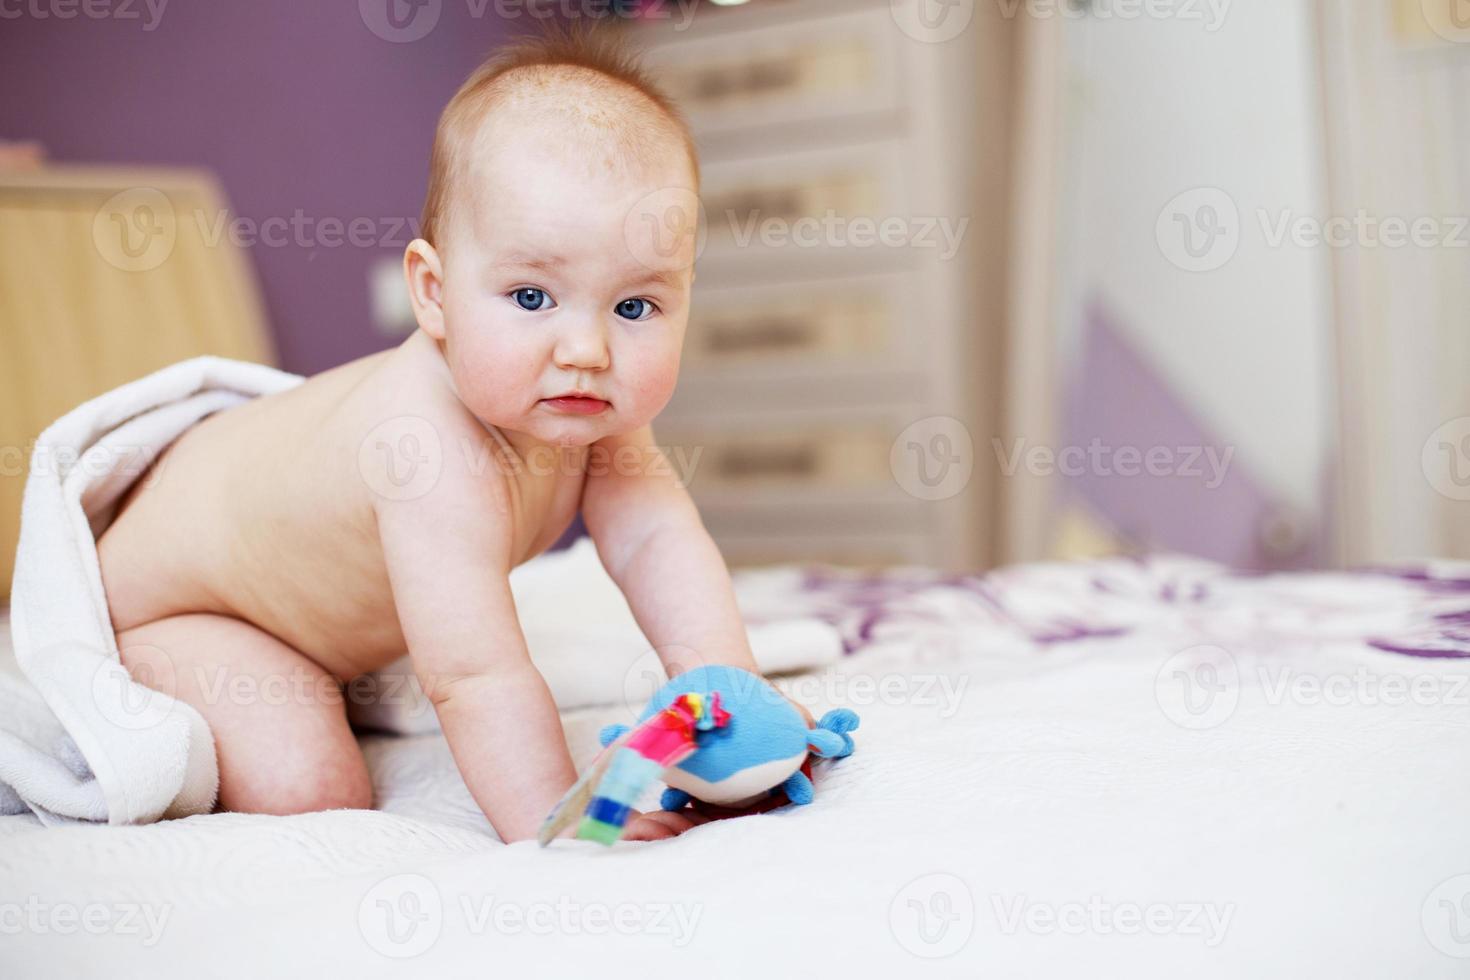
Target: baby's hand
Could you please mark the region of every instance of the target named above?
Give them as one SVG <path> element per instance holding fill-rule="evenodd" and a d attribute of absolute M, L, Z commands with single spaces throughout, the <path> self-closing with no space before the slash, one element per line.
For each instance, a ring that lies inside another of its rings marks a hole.
<path fill-rule="evenodd" d="M 667 811 L 659 810 L 648 813 L 632 811 L 626 824 L 622 839 L 630 841 L 650 841 L 667 839 L 678 835 L 705 821 L 701 819 L 692 819 L 689 811 Z"/>
<path fill-rule="evenodd" d="M 797 710 L 804 720 L 808 728 L 812 728 L 816 727 L 816 723 L 812 715 L 806 707 L 783 693 L 783 695 Z"/>
<path fill-rule="evenodd" d="M 650 813 L 640 813 L 630 816 L 623 840 L 663 840 L 679 835 L 694 827 L 713 821 L 757 814 L 783 806 L 789 802 L 784 795 L 778 792 L 751 805 L 737 809 L 724 807 L 695 800 L 678 811 L 654 811 Z"/>
<path fill-rule="evenodd" d="M 806 707 L 787 694 L 771 680 L 756 672 L 767 685 L 792 705 L 803 719 L 808 728 L 816 728 L 816 723 L 812 715 Z"/>

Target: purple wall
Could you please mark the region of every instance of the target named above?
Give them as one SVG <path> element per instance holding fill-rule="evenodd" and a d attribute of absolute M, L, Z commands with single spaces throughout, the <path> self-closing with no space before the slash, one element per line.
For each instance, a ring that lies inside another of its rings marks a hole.
<path fill-rule="evenodd" d="M 1319 520 L 1287 509 L 1251 471 L 1247 460 L 1196 413 L 1188 397 L 1175 390 L 1118 327 L 1112 307 L 1099 295 L 1086 308 L 1079 370 L 1066 389 L 1064 446 L 1128 448 L 1140 454 L 1156 447 L 1168 450 L 1165 475 L 1143 473 L 1136 457 L 1127 463 L 1131 475 L 1118 475 L 1111 456 L 1101 462 L 1108 472 L 1091 471 L 1063 478 L 1066 494 L 1084 505 L 1088 513 L 1143 552 L 1170 551 L 1195 555 L 1243 569 L 1275 570 L 1321 566 L 1325 547 Z M 1263 533 L 1288 518 L 1295 533 L 1284 538 Z"/>
<path fill-rule="evenodd" d="M 391 344 L 370 326 L 366 273 L 372 259 L 399 254 L 411 236 L 400 231 L 388 245 L 327 247 L 318 240 L 321 218 L 373 220 L 372 240 L 383 238 L 397 219 L 417 219 L 423 198 L 430 141 L 438 113 L 465 75 L 504 37 L 533 24 L 499 20 L 493 5 L 433 1 L 418 9 L 397 0 L 248 0 L 170 0 L 155 21 L 146 0 L 88 0 L 90 8 L 137 15 L 89 17 L 69 0 L 31 0 L 5 6 L 0 31 L 0 139 L 40 139 L 54 161 L 204 166 L 218 173 L 237 216 L 259 222 L 274 217 L 290 221 L 299 209 L 311 222 L 306 235 L 287 234 L 286 245 L 253 244 L 248 251 L 260 279 L 284 368 L 311 374 Z M 431 32 L 412 43 L 391 43 L 368 28 L 371 19 L 384 34 L 382 12 L 391 1 L 403 13 L 439 14 Z M 58 10 L 76 12 L 70 20 L 33 14 Z"/>

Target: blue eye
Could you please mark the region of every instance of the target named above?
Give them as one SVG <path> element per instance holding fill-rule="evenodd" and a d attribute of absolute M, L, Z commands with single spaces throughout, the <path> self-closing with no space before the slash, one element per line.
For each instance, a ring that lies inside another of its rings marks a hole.
<path fill-rule="evenodd" d="M 615 308 L 617 315 L 629 320 L 640 320 L 652 315 L 657 309 L 651 301 L 641 298 L 629 298 L 621 301 Z"/>
<path fill-rule="evenodd" d="M 513 298 L 522 309 L 529 311 L 537 311 L 551 308 L 551 300 L 545 291 L 534 287 L 521 287 L 512 293 Z"/>

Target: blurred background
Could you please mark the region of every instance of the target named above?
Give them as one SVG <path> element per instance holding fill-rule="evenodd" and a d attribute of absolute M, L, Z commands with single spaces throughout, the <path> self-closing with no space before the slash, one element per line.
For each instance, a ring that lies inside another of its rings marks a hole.
<path fill-rule="evenodd" d="M 1470 554 L 1470 0 L 749 0 L 745 3 L 590 0 L 256 0 L 0 0 L 0 552 L 0 585 L 7 581 L 30 442 L 46 424 L 91 395 L 200 352 L 259 360 L 308 375 L 399 342 L 411 329 L 399 259 L 417 224 L 436 116 L 460 82 L 495 46 L 553 16 L 631 35 L 691 119 L 703 158 L 705 229 L 680 391 L 656 425 L 732 566 L 787 561 L 973 569 L 1020 561 L 1173 550 L 1263 571 Z"/>

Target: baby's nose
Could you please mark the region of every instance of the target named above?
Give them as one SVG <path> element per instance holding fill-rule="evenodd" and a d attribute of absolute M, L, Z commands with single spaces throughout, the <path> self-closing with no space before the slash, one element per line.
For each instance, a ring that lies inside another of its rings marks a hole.
<path fill-rule="evenodd" d="M 556 363 L 561 367 L 588 370 L 602 370 L 608 367 L 609 353 L 604 327 L 593 323 L 568 330 L 559 334 L 553 354 Z"/>

